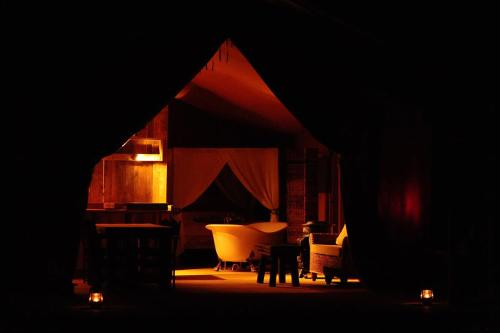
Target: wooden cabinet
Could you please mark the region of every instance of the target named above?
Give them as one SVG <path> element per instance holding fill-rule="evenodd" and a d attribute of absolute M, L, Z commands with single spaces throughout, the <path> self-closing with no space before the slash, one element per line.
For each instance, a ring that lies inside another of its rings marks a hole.
<path fill-rule="evenodd" d="M 115 223 L 97 223 L 96 228 L 97 235 L 96 248 L 99 263 L 96 267 L 99 284 L 118 284 L 157 283 L 162 287 L 172 287 L 173 265 L 173 251 L 172 240 L 176 231 L 171 227 L 147 223 L 136 224 L 132 223 L 125 224 Z"/>

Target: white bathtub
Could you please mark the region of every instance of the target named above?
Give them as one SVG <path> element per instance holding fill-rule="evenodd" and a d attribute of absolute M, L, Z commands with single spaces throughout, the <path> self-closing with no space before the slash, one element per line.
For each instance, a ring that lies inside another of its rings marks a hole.
<path fill-rule="evenodd" d="M 264 244 L 271 245 L 286 242 L 286 229 L 289 224 L 282 222 L 260 222 L 246 225 L 222 224 L 212 224 L 206 225 L 206 228 L 212 231 L 216 251 L 220 260 L 234 262 L 244 262 L 250 259 L 256 260 L 260 258 L 260 253 L 256 249 L 256 244 Z"/>

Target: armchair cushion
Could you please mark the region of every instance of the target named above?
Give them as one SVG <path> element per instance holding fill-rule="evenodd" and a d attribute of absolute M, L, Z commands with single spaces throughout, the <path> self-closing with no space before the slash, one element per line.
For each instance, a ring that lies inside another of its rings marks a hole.
<path fill-rule="evenodd" d="M 311 244 L 310 247 L 310 252 L 313 253 L 317 254 L 333 256 L 340 257 L 342 249 L 342 246 L 337 245 L 321 244 Z"/>
<path fill-rule="evenodd" d="M 340 256 L 342 247 L 341 244 L 339 245 L 336 244 L 337 238 L 338 240 L 337 234 L 329 233 L 312 233 L 309 235 L 310 245 L 310 253 L 320 254 L 324 255 L 335 256 Z"/>

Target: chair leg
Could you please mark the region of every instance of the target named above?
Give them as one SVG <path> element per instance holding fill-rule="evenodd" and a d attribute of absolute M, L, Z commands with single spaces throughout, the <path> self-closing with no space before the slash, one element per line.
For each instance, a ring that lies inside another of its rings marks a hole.
<path fill-rule="evenodd" d="M 284 257 L 280 257 L 279 260 L 279 282 L 281 283 L 285 283 L 286 281 L 286 264 L 285 259 Z"/>
<path fill-rule="evenodd" d="M 269 286 L 272 287 L 276 287 L 276 278 L 278 267 L 278 258 L 276 255 L 272 255 L 274 256 L 271 256 L 271 264 L 270 275 Z"/>
<path fill-rule="evenodd" d="M 343 286 L 347 285 L 347 276 L 346 274 L 342 274 L 341 272 L 340 277 L 342 287 Z"/>
<path fill-rule="evenodd" d="M 330 285 L 333 278 L 333 276 L 331 274 L 327 273 L 325 273 L 325 281 L 327 285 Z"/>
<path fill-rule="evenodd" d="M 325 277 L 325 281 L 327 285 L 330 285 L 334 275 L 334 270 L 331 268 L 325 267 L 324 266 L 323 271 Z"/>
<path fill-rule="evenodd" d="M 317 277 L 317 273 L 311 273 L 311 277 L 312 281 L 316 281 Z"/>
<path fill-rule="evenodd" d="M 299 282 L 298 267 L 296 258 L 292 258 L 290 263 L 291 267 L 292 283 L 293 286 L 297 287 L 301 284 Z"/>
<path fill-rule="evenodd" d="M 259 265 L 258 275 L 257 279 L 257 283 L 263 283 L 264 281 L 265 269 L 267 257 L 263 255 L 262 256 Z"/>

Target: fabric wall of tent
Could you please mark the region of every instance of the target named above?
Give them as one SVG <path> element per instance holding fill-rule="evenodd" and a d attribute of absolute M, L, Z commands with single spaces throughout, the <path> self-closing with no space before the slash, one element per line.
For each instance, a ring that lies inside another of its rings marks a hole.
<path fill-rule="evenodd" d="M 264 220 L 279 220 L 278 211 L 286 218 L 286 207 L 280 207 L 279 193 L 284 191 L 283 186 L 286 175 L 286 160 L 280 161 L 285 165 L 278 168 L 279 150 L 284 156 L 285 150 L 300 151 L 309 148 L 317 149 L 321 154 L 328 154 L 328 149 L 316 140 L 286 108 L 266 84 L 234 43 L 229 39 L 224 41 L 214 55 L 193 79 L 178 93 L 174 102 L 169 104 L 168 110 L 169 114 L 168 146 L 169 150 L 169 201 L 181 209 L 193 204 L 216 179 L 225 165 L 251 195 L 272 214 Z M 181 249 L 188 235 L 181 229 Z M 301 229 L 303 221 L 298 221 L 297 229 Z M 287 205 L 283 200 L 280 205 Z M 208 230 L 203 231 L 210 236 Z"/>
<path fill-rule="evenodd" d="M 89 207 L 125 207 L 130 204 L 170 203 L 183 212 L 175 217 L 181 224 L 181 234 L 178 250 L 181 254 L 184 248 L 213 248 L 210 232 L 203 227 L 202 220 L 222 223 L 226 214 L 241 222 L 279 220 L 278 212 L 290 225 L 289 239 L 294 240 L 300 235 L 306 218 L 316 217 L 318 209 L 313 203 L 301 219 L 287 216 L 286 181 L 288 164 L 287 155 L 302 156 L 306 151 L 316 159 L 320 157 L 325 169 L 329 168 L 330 160 L 336 155 L 315 139 L 286 108 L 270 89 L 237 47 L 228 39 L 222 43 L 214 55 L 193 79 L 146 126 L 129 138 L 118 151 L 102 159 L 95 167 L 89 191 Z M 326 196 L 332 192 L 331 187 L 336 185 L 337 178 L 329 185 L 331 170 L 320 172 L 314 170 L 314 182 L 309 181 L 311 200 L 317 201 L 318 182 L 324 182 L 321 186 L 323 196 L 321 220 L 331 228 L 339 228 L 336 216 L 326 216 L 338 208 L 339 193 L 327 201 Z M 159 147 L 165 156 L 153 161 L 139 160 L 134 152 L 141 147 L 129 147 L 131 142 L 141 142 L 162 141 L 164 147 Z M 212 203 L 212 208 L 195 209 L 198 199 L 214 189 L 226 197 L 220 204 Z M 102 221 L 103 217 L 94 216 L 89 218 L 95 222 Z M 120 220 L 119 216 L 103 220 Z M 267 213 L 263 217 L 262 209 L 267 209 Z M 280 191 L 285 198 L 280 199 Z M 252 204 L 257 210 L 252 212 Z"/>
<path fill-rule="evenodd" d="M 498 142 L 492 119 L 498 107 L 490 83 L 494 77 L 496 53 L 488 48 L 488 28 L 479 34 L 461 33 L 461 26 L 443 11 L 437 20 L 426 13 L 427 27 L 421 29 L 422 16 L 405 16 L 397 21 L 381 10 L 362 13 L 339 11 L 320 1 L 267 1 L 243 2 L 244 11 L 225 1 L 201 5 L 187 0 L 186 5 L 159 4 L 157 8 L 134 8 L 109 6 L 79 8 L 66 17 L 46 5 L 41 8 L 5 4 L 5 65 L 3 76 L 6 97 L 3 101 L 5 134 L 13 144 L 7 144 L 7 207 L 20 212 L 8 223 L 9 249 L 5 264 L 13 303 L 37 305 L 47 300 L 32 285 L 33 275 L 46 278 L 45 284 L 54 292 L 70 289 L 78 241 L 78 223 L 85 210 L 91 173 L 96 161 L 114 151 L 167 104 L 187 85 L 228 37 L 235 42 L 286 108 L 320 141 L 342 154 L 345 215 L 350 226 L 353 254 L 358 259 L 360 272 L 370 288 L 389 291 L 418 289 L 424 283 L 438 284 L 455 303 L 470 300 L 487 301 L 498 287 L 498 272 L 490 261 L 494 234 L 489 231 L 498 213 L 494 204 L 497 154 L 491 143 Z M 465 289 L 469 272 L 488 277 L 488 283 Z M 57 147 L 56 155 L 40 141 Z M 143 18 L 146 24 L 128 27 Z M 185 27 L 196 22 L 197 29 L 190 30 Z M 456 27 L 456 33 L 449 33 L 449 27 Z"/>

